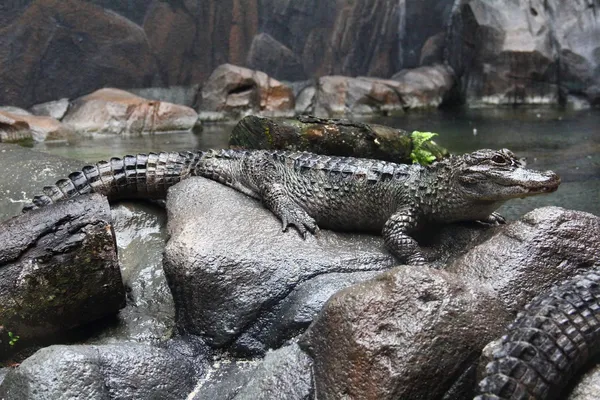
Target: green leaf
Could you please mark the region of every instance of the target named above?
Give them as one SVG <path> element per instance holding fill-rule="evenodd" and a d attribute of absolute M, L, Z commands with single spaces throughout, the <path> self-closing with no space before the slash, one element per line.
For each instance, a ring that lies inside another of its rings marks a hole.
<path fill-rule="evenodd" d="M 427 150 L 422 148 L 424 144 L 429 141 L 434 137 L 438 135 L 437 133 L 427 132 L 413 131 L 411 135 L 413 149 L 410 155 L 411 159 L 413 163 L 418 163 L 424 165 L 428 165 L 437 159 L 431 152 Z"/>

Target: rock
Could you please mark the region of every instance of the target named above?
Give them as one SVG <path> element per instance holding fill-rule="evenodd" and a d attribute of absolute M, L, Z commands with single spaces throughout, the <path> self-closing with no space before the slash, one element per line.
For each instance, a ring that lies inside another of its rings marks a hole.
<path fill-rule="evenodd" d="M 71 107 L 62 122 L 70 126 L 79 132 L 90 132 L 120 134 L 144 134 L 169 131 L 190 131 L 197 122 L 198 115 L 192 108 L 175 104 L 158 101 L 151 101 L 122 90 L 111 88 L 103 88 L 73 101 Z"/>
<path fill-rule="evenodd" d="M 541 16 L 545 16 L 547 23 L 551 28 L 553 38 L 552 42 L 557 48 L 559 63 L 558 78 L 560 86 L 570 93 L 584 96 L 591 103 L 596 105 L 600 104 L 600 59 L 598 55 L 600 51 L 600 3 L 581 0 L 566 2 L 555 0 L 551 0 L 530 8 L 530 13 L 534 11 Z"/>
<path fill-rule="evenodd" d="M 284 45 L 268 34 L 264 33 L 260 33 L 254 37 L 247 57 L 246 64 L 249 68 L 262 71 L 271 76 L 275 76 L 279 79 L 288 80 L 302 80 L 305 76 L 302 65 L 297 55 Z"/>
<path fill-rule="evenodd" d="M 232 116 L 237 116 L 247 114 L 258 114 L 268 116 L 293 116 L 294 102 L 292 90 L 278 81 L 261 72 L 229 64 L 225 64 L 218 67 L 211 75 L 203 87 L 201 94 L 201 103 L 199 107 L 200 111 L 224 112 Z"/>
<path fill-rule="evenodd" d="M 125 305 L 125 290 L 122 283 L 111 225 L 110 211 L 106 199 L 96 193 L 71 199 L 55 206 L 42 208 L 14 218 L 0 224 L 0 243 L 4 243 L 0 251 L 0 320 L 2 324 L 0 358 L 13 347 L 4 346 L 10 336 L 9 332 L 20 337 L 19 343 L 50 336 L 115 313 Z"/>
<path fill-rule="evenodd" d="M 396 0 L 358 0 L 350 2 L 326 1 L 310 1 L 296 2 L 288 0 L 262 0 L 261 5 L 261 31 L 270 35 L 292 51 L 303 64 L 304 76 L 296 79 L 327 75 L 370 76 L 389 76 L 398 69 L 398 34 L 400 5 Z"/>
<path fill-rule="evenodd" d="M 66 126 L 59 121 L 51 117 L 40 116 L 32 115 L 23 110 L 15 112 L 0 111 L 0 142 L 18 142 L 24 140 L 32 140 L 38 142 L 54 140 L 65 139 L 72 131 L 70 127 Z"/>
<path fill-rule="evenodd" d="M 8 373 L 0 387 L 0 397 L 7 400 L 29 399 L 33 400 L 67 398 L 75 400 L 92 399 L 184 399 L 193 388 L 195 381 L 195 374 L 193 366 L 189 360 L 160 348 L 145 345 L 129 343 L 122 343 L 117 345 L 104 345 L 100 346 L 82 345 L 65 346 L 56 345 L 41 349 Z"/>
<path fill-rule="evenodd" d="M 313 357 L 316 395 L 320 399 L 356 398 L 361 399 L 425 399 L 440 398 L 494 335 L 501 330 L 509 316 L 490 289 L 476 281 L 464 281 L 458 275 L 429 268 L 400 266 L 367 281 L 343 290 L 332 296 L 299 343 Z"/>
<path fill-rule="evenodd" d="M 418 399 L 441 398 L 470 398 L 468 388 L 473 388 L 477 357 L 487 343 L 498 337 L 520 309 L 537 294 L 562 281 L 586 270 L 600 261 L 600 218 L 587 213 L 552 207 L 533 210 L 520 220 L 505 226 L 469 232 L 447 225 L 441 239 L 453 231 L 458 241 L 450 243 L 453 249 L 435 241 L 433 245 L 448 255 L 446 271 L 405 266 L 396 268 L 373 279 L 345 289 L 332 296 L 306 333 L 300 338 L 300 345 L 313 357 L 317 397 L 325 399 L 343 397 L 388 399 L 405 398 Z"/>
<path fill-rule="evenodd" d="M 135 89 L 128 89 L 128 92 L 147 99 L 152 100 L 160 101 L 182 105 L 189 107 L 193 107 L 200 88 L 199 83 L 194 85 L 186 86 L 158 87 Z"/>
<path fill-rule="evenodd" d="M 567 398 L 567 400 L 595 400 L 600 398 L 600 366 L 595 365 L 585 372 L 581 378 L 577 379 L 575 384 L 571 392 Z"/>
<path fill-rule="evenodd" d="M 495 231 L 486 241 L 472 248 L 465 254 L 450 262 L 446 269 L 468 280 L 482 280 L 492 287 L 510 312 L 515 314 L 520 310 L 537 294 L 548 289 L 554 285 L 587 270 L 591 266 L 600 261 L 600 218 L 588 213 L 563 209 L 559 207 L 542 207 L 529 212 L 519 220 Z"/>
<path fill-rule="evenodd" d="M 28 116 L 32 115 L 30 112 L 21 108 L 12 106 L 4 106 L 0 107 L 0 112 L 4 112 L 19 116 Z"/>
<path fill-rule="evenodd" d="M 406 131 L 382 125 L 370 124 L 348 120 L 324 119 L 307 116 L 300 116 L 295 119 L 279 119 L 275 120 L 253 116 L 246 116 L 234 128 L 230 136 L 229 146 L 256 149 L 274 149 L 294 151 L 306 151 L 320 154 L 380 159 L 400 163 L 412 163 L 410 156 L 413 146 L 411 135 Z M 449 154 L 445 149 L 431 142 L 429 150 L 440 159 Z"/>
<path fill-rule="evenodd" d="M 40 194 L 40 190 L 47 185 L 54 184 L 58 178 L 67 176 L 70 172 L 80 169 L 84 164 L 83 162 L 64 158 L 31 150 L 17 145 L 0 143 L 0 182 L 0 221 L 19 214 L 24 204 L 29 203 L 31 198 L 35 195 Z"/>
<path fill-rule="evenodd" d="M 309 400 L 314 398 L 312 383 L 311 361 L 309 357 L 300 350 L 296 343 L 274 351 L 269 351 L 262 360 L 253 362 L 242 361 L 229 363 L 222 362 L 218 363 L 218 369 L 210 375 L 215 377 L 203 385 L 195 389 L 189 400 L 195 400 L 229 399 L 234 400 L 267 400 L 277 398 L 289 400 Z"/>
<path fill-rule="evenodd" d="M 318 79 L 316 94 L 313 101 L 314 107 L 312 111 L 316 116 L 325 117 L 347 117 L 352 116 L 386 114 L 397 112 L 402 112 L 403 108 L 401 98 L 394 88 L 389 86 L 386 80 L 353 78 L 342 76 L 325 76 Z"/>
<path fill-rule="evenodd" d="M 404 107 L 409 109 L 420 108 L 435 108 L 442 104 L 445 98 L 452 88 L 454 84 L 454 73 L 449 67 L 439 64 L 431 66 L 426 66 L 408 70 L 403 70 L 393 75 L 391 79 L 400 83 L 395 88 L 399 93 Z"/>
<path fill-rule="evenodd" d="M 294 229 L 282 234 L 279 220 L 259 203 L 240 193 L 217 183 L 201 178 L 190 178 L 173 187 L 169 192 L 167 204 L 169 241 L 165 250 L 164 269 L 175 302 L 177 327 L 183 331 L 202 336 L 212 348 L 227 348 L 254 325 L 268 324 L 281 314 L 290 320 L 290 327 L 280 323 L 272 333 L 258 329 L 262 342 L 248 340 L 235 343 L 235 350 L 242 354 L 261 354 L 266 350 L 265 343 L 279 342 L 290 338 L 298 332 L 298 319 L 292 311 L 288 312 L 283 309 L 318 309 L 316 304 L 326 299 L 315 287 L 315 298 L 297 295 L 300 300 L 314 303 L 310 306 L 294 305 L 285 301 L 296 289 L 318 275 L 337 273 L 342 286 L 352 282 L 341 276 L 350 273 L 382 270 L 392 266 L 396 261 L 384 251 L 382 238 L 367 235 L 338 233 L 322 230 L 318 239 L 310 235 L 305 241 Z M 323 279 L 323 285 L 330 287 L 336 284 Z M 303 317 L 301 324 L 308 323 L 307 318 Z"/>
<path fill-rule="evenodd" d="M 216 0 L 169 2 L 153 0 L 144 19 L 143 27 L 148 36 L 148 40 L 156 57 L 162 84 L 166 86 L 195 84 L 205 82 L 214 70 L 224 63 L 244 65 L 253 39 L 259 29 L 259 0 L 236 0 L 226 1 Z"/>
<path fill-rule="evenodd" d="M 444 59 L 444 50 L 445 46 L 446 36 L 445 32 L 439 32 L 426 40 L 421 49 L 419 62 L 419 66 L 435 65 L 443 63 Z"/>
<path fill-rule="evenodd" d="M 31 111 L 34 115 L 51 117 L 57 120 L 61 120 L 64 116 L 69 108 L 70 104 L 69 99 L 65 98 L 57 100 L 35 105 L 31 107 Z"/>
<path fill-rule="evenodd" d="M 116 341 L 131 341 L 155 344 L 171 336 L 174 328 L 174 309 L 173 300 L 162 267 L 162 255 L 166 239 L 166 214 L 163 209 L 143 203 L 120 202 L 112 207 L 113 227 L 118 248 L 118 255 L 123 283 L 127 289 L 127 300 L 125 308 L 120 311 L 113 322 L 87 343 L 99 344 L 112 343 Z"/>
<path fill-rule="evenodd" d="M 74 98 L 106 86 L 129 87 L 150 86 L 156 73 L 155 63 L 145 34 L 141 27 L 121 16 L 85 1 L 73 0 L 39 0 L 33 2 L 9 24 L 0 28 L 0 73 L 0 104 L 12 104 L 25 107 L 63 97 Z"/>

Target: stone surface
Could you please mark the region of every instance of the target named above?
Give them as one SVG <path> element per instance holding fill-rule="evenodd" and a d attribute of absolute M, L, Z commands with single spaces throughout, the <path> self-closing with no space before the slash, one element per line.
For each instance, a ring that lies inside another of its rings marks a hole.
<path fill-rule="evenodd" d="M 309 321 L 305 314 L 315 311 L 330 289 L 314 290 L 314 297 L 307 297 L 293 291 L 317 276 L 337 274 L 341 287 L 354 281 L 344 278 L 344 274 L 387 269 L 395 263 L 394 259 L 384 251 L 382 238 L 372 236 L 321 231 L 319 238 L 309 236 L 305 241 L 294 229 L 282 234 L 280 221 L 259 203 L 240 193 L 217 183 L 201 178 L 191 178 L 170 189 L 167 204 L 169 241 L 165 250 L 164 270 L 175 301 L 177 325 L 181 330 L 202 336 L 210 346 L 217 348 L 233 347 L 241 354 L 260 354 L 266 350 L 265 343 L 278 343 L 298 333 L 298 322 L 306 325 Z M 260 326 L 273 326 L 274 319 L 286 317 L 289 327 L 280 320 L 274 331 L 265 330 Z M 291 294 L 310 305 L 295 304 L 287 299 Z M 331 280 L 323 279 L 323 287 L 336 286 Z M 295 309 L 303 309 L 304 316 L 298 318 Z M 244 333 L 251 330 L 250 334 L 241 338 Z"/>
<path fill-rule="evenodd" d="M 486 282 L 494 289 L 509 311 L 515 314 L 520 310 L 536 295 L 600 262 L 600 218 L 592 214 L 555 207 L 542 207 L 529 212 L 519 220 L 495 231 L 486 241 L 472 248 L 465 254 L 449 263 L 446 270 L 455 273 L 468 280 L 478 279 Z"/>
<path fill-rule="evenodd" d="M 373 279 L 343 290 L 332 296 L 302 339 L 300 345 L 313 357 L 316 395 L 320 399 L 354 398 L 359 399 L 424 399 L 441 398 L 443 394 L 477 356 L 482 347 L 503 328 L 508 315 L 491 289 L 476 282 L 463 281 L 458 275 L 429 268 L 400 266 Z"/>
<path fill-rule="evenodd" d="M 60 121 L 64 116 L 69 108 L 70 104 L 69 99 L 65 98 L 35 105 L 30 108 L 30 110 L 34 115 L 51 117 Z"/>
<path fill-rule="evenodd" d="M 403 106 L 399 95 L 385 80 L 353 78 L 342 76 L 325 76 L 318 79 L 315 96 L 312 102 L 314 106 L 311 111 L 314 115 L 322 117 L 347 117 L 352 116 L 386 114 L 396 112 L 402 112 Z"/>
<path fill-rule="evenodd" d="M 301 79 L 305 76 L 303 70 L 302 64 L 297 55 L 284 45 L 266 33 L 260 33 L 254 37 L 247 57 L 246 64 L 249 68 L 262 71 L 271 76 L 275 76 L 279 79 L 286 80 L 296 80 Z"/>
<path fill-rule="evenodd" d="M 513 0 L 501 4 L 491 0 L 460 0 L 456 5 L 452 14 L 447 59 L 460 78 L 461 91 L 468 104 L 477 105 L 514 104 L 558 104 L 569 93 L 584 95 L 593 103 L 597 103 L 600 96 L 600 74 L 598 53 L 600 46 L 600 19 L 597 3 L 581 0 L 568 2 L 558 1 L 536 1 Z"/>
<path fill-rule="evenodd" d="M 68 112 L 61 121 L 79 132 L 122 134 L 144 134 L 168 131 L 190 131 L 197 122 L 198 115 L 192 108 L 165 102 L 148 100 L 125 91 L 112 88 L 104 88 L 82 97 L 74 100 Z"/>
<path fill-rule="evenodd" d="M 568 400 L 595 400 L 600 398 L 600 366 L 595 365 L 585 372 L 582 377 L 578 379 L 567 399 Z"/>
<path fill-rule="evenodd" d="M 184 399 L 194 386 L 195 372 L 192 363 L 185 358 L 156 347 L 129 343 L 123 343 L 118 345 L 104 345 L 100 346 L 82 345 L 65 346 L 55 345 L 40 350 L 9 372 L 0 386 L 0 397 L 6 400 L 36 399 L 132 399 Z"/>
<path fill-rule="evenodd" d="M 210 373 L 211 380 L 197 387 L 189 398 L 191 400 L 210 400 L 217 399 L 240 400 L 266 400 L 275 399 L 298 400 L 309 400 L 314 398 L 311 367 L 312 363 L 309 357 L 299 349 L 295 343 L 274 351 L 269 351 L 261 361 L 218 362 L 215 371 Z"/>
<path fill-rule="evenodd" d="M 256 114 L 268 116 L 292 116 L 294 111 L 294 101 L 292 89 L 262 72 L 229 64 L 225 64 L 218 67 L 211 75 L 203 87 L 201 94 L 201 101 L 198 107 L 199 111 L 224 112 L 232 116 L 237 116 L 249 114 Z"/>
<path fill-rule="evenodd" d="M 0 104 L 12 104 L 25 107 L 63 97 L 74 98 L 104 86 L 131 87 L 151 85 L 156 70 L 154 60 L 145 34 L 141 27 L 119 15 L 87 2 L 76 0 L 39 0 L 33 2 L 0 30 Z"/>
<path fill-rule="evenodd" d="M 59 121 L 51 117 L 43 116 L 38 116 L 16 110 L 12 110 L 12 112 L 4 111 L 0 111 L 0 142 L 16 142 L 24 140 L 32 140 L 38 142 L 49 140 L 65 139 L 72 131 L 70 127 L 66 126 Z"/>
<path fill-rule="evenodd" d="M 20 337 L 19 344 L 34 339 L 45 338 L 117 312 L 125 304 L 125 290 L 122 283 L 111 225 L 112 221 L 107 201 L 100 195 L 94 194 L 74 198 L 52 207 L 42 208 L 13 218 L 0 224 L 0 241 L 3 245 L 0 251 L 0 322 L 2 320 L 0 357 L 12 348 L 3 345 L 8 341 L 9 331 Z"/>
<path fill-rule="evenodd" d="M 116 341 L 133 341 L 151 344 L 161 342 L 173 334 L 175 312 L 172 297 L 162 267 L 162 255 L 166 239 L 166 212 L 158 207 L 142 203 L 121 202 L 112 207 L 113 227 L 118 248 L 118 257 L 123 283 L 127 289 L 126 305 L 109 325 L 87 343 L 112 343 Z"/>
<path fill-rule="evenodd" d="M 176 104 L 183 105 L 189 107 L 193 107 L 200 88 L 199 83 L 194 85 L 186 86 L 156 87 L 135 89 L 128 89 L 127 91 L 138 96 L 151 100 L 161 101 Z"/>
<path fill-rule="evenodd" d="M 466 231 L 447 225 L 440 237 L 452 234 L 452 248 L 447 250 L 442 244 L 429 243 L 443 251 L 442 265 L 447 264 L 446 271 L 402 266 L 339 292 L 331 297 L 299 343 L 313 358 L 318 398 L 336 399 L 341 397 L 391 399 L 468 398 L 475 382 L 475 368 L 479 354 L 487 343 L 498 337 L 520 309 L 537 294 L 562 281 L 586 270 L 600 261 L 600 218 L 587 213 L 567 210 L 556 207 L 545 207 L 530 212 L 520 220 L 508 225 L 484 230 Z"/>
<path fill-rule="evenodd" d="M 391 79 L 400 83 L 395 88 L 400 95 L 402 103 L 404 108 L 412 109 L 419 108 L 435 108 L 441 105 L 447 95 L 448 95 L 454 84 L 454 74 L 450 67 L 439 64 L 431 66 L 426 66 L 407 70 L 403 70 L 393 75 Z"/>

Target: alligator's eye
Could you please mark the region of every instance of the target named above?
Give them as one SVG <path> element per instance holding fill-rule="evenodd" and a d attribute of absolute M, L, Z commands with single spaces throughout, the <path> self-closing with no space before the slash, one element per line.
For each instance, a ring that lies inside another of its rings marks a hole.
<path fill-rule="evenodd" d="M 499 164 L 506 164 L 506 159 L 500 155 L 496 155 L 492 157 L 492 161 Z"/>

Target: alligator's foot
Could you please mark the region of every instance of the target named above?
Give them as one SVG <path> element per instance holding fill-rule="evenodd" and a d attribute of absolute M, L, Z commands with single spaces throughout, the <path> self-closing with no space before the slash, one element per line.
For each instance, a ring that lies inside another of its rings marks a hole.
<path fill-rule="evenodd" d="M 308 232 L 317 234 L 319 230 L 317 223 L 311 216 L 288 196 L 283 186 L 279 184 L 271 184 L 264 187 L 262 191 L 262 196 L 264 204 L 282 221 L 282 230 L 285 232 L 290 225 L 294 226 L 305 239 Z"/>
<path fill-rule="evenodd" d="M 294 226 L 302 236 L 305 240 L 308 231 L 317 236 L 319 232 L 319 228 L 315 220 L 311 217 L 302 209 L 297 208 L 295 209 L 284 209 L 279 216 L 282 222 L 282 231 L 286 232 L 289 226 Z"/>

